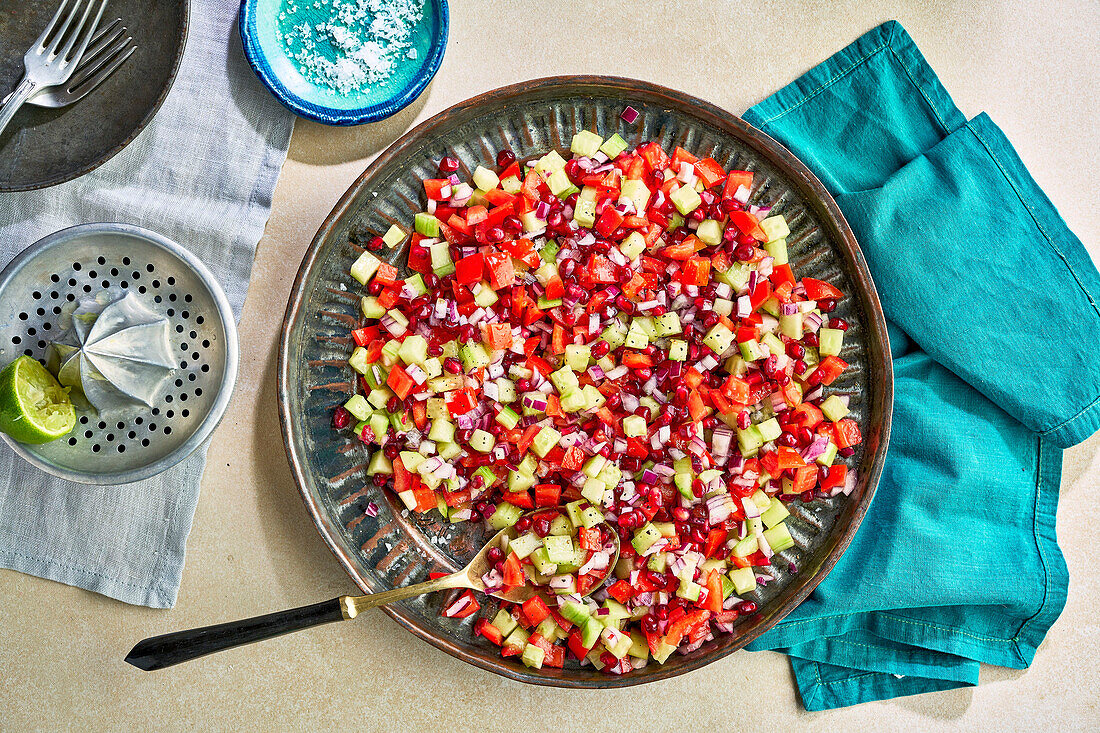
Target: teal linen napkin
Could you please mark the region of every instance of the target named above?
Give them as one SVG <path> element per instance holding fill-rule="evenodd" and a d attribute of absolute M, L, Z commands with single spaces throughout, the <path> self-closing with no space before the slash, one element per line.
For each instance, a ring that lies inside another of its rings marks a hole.
<path fill-rule="evenodd" d="M 805 707 L 812 711 L 978 683 L 979 662 L 1024 669 L 1064 605 L 1069 577 L 1054 534 L 1062 450 L 1100 429 L 1100 360 L 1095 360 L 1095 334 L 1100 331 L 1100 276 L 1083 247 L 1030 176 L 1007 139 L 985 114 L 966 121 L 902 26 L 889 21 L 745 113 L 745 118 L 799 155 L 838 200 L 866 256 L 888 320 L 895 376 L 895 407 L 889 453 L 873 503 L 848 551 L 808 600 L 750 647 L 789 654 Z"/>

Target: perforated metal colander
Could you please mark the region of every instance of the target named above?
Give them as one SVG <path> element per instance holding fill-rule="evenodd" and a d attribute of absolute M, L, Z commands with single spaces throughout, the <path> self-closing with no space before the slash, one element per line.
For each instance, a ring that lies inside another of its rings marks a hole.
<path fill-rule="evenodd" d="M 232 311 L 221 287 L 206 266 L 185 248 L 154 232 L 126 224 L 100 223 L 76 226 L 42 238 L 14 259 L 0 274 L 0 366 L 24 354 L 45 360 L 50 342 L 59 334 L 65 305 L 101 291 L 115 289 L 136 293 L 147 307 L 169 320 L 171 349 L 176 362 L 166 388 L 151 408 L 98 414 L 78 408 L 77 426 L 69 436 L 44 445 L 25 445 L 2 436 L 20 456 L 49 473 L 82 483 L 115 484 L 139 480 L 159 473 L 185 458 L 208 437 L 224 413 L 236 378 L 238 351 L 236 329 Z"/>

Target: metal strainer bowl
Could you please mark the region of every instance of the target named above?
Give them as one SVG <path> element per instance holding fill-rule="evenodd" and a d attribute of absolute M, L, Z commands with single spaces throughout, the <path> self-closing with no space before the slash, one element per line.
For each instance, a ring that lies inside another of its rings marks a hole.
<path fill-rule="evenodd" d="M 118 484 L 149 478 L 188 457 L 211 433 L 224 413 L 237 376 L 238 346 L 234 316 L 224 293 L 209 269 L 189 251 L 163 236 L 140 227 L 114 223 L 92 223 L 65 229 L 43 238 L 21 253 L 0 272 L 0 366 L 24 354 L 43 360 L 50 342 L 61 332 L 64 306 L 106 290 L 135 292 L 146 306 L 169 320 L 171 349 L 176 363 L 164 390 L 152 408 L 99 414 L 78 408 L 78 422 L 70 435 L 43 445 L 26 445 L 2 436 L 17 454 L 48 473 L 81 483 Z"/>

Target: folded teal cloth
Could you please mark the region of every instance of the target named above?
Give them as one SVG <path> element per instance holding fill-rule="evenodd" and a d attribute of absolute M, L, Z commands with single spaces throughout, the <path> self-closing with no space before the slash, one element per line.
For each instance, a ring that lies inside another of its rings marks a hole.
<path fill-rule="evenodd" d="M 966 121 L 902 26 L 889 21 L 748 111 L 744 118 L 788 147 L 813 170 L 835 197 L 853 229 L 868 262 L 889 324 L 895 379 L 895 404 L 889 453 L 873 503 L 848 551 L 809 599 L 749 648 L 789 654 L 805 707 L 812 711 L 978 683 L 979 662 L 1024 669 L 1065 604 L 1069 576 L 1054 534 L 1062 450 L 1100 429 L 1100 361 L 1094 357 L 1100 325 L 1100 277 L 1084 248 L 1031 177 L 1003 133 L 985 114 Z"/>

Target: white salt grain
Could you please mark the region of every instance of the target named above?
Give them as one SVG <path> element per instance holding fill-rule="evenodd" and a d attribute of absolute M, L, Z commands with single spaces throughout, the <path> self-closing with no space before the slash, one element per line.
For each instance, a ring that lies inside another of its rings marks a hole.
<path fill-rule="evenodd" d="M 410 42 L 412 31 L 423 18 L 423 0 L 314 0 L 312 9 L 328 8 L 327 17 L 312 25 L 304 18 L 285 34 L 278 34 L 301 73 L 310 80 L 344 95 L 357 90 L 368 84 L 382 82 L 390 78 L 401 58 L 416 59 L 418 54 Z M 287 0 L 279 17 L 294 20 L 300 9 L 293 0 Z"/>

